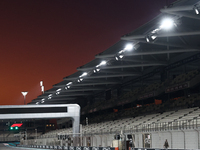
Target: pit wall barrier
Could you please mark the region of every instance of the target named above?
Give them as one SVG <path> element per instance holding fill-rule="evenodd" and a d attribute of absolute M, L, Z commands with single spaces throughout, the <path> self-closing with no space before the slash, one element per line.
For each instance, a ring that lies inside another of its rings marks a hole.
<path fill-rule="evenodd" d="M 66 150 L 119 150 L 118 147 L 81 147 L 65 146 L 56 146 L 40 145 L 18 145 L 18 147 L 33 148 L 47 149 L 51 149 Z"/>

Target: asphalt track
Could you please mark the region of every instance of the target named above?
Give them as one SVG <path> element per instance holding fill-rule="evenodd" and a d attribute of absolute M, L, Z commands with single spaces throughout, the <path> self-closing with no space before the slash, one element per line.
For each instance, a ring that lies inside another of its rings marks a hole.
<path fill-rule="evenodd" d="M 15 147 L 9 146 L 9 145 L 5 143 L 5 146 L 4 143 L 0 143 L 0 150 L 45 150 L 43 149 L 29 148 Z M 47 150 L 47 149 L 46 148 L 46 150 Z"/>

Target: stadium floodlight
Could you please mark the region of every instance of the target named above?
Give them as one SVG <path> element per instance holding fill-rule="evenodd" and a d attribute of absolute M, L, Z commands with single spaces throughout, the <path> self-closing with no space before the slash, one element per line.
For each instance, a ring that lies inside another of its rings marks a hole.
<path fill-rule="evenodd" d="M 55 90 L 58 92 L 62 90 L 60 87 L 59 89 Z"/>
<path fill-rule="evenodd" d="M 123 55 L 119 55 L 119 59 L 120 57 L 121 59 L 125 56 Z"/>
<path fill-rule="evenodd" d="M 157 36 L 152 34 L 150 34 L 146 36 L 146 41 L 149 42 L 154 42 L 156 40 Z"/>
<path fill-rule="evenodd" d="M 100 64 L 100 66 L 105 65 L 106 65 L 107 62 L 106 61 L 102 61 Z"/>
<path fill-rule="evenodd" d="M 40 81 L 40 86 L 43 86 L 43 81 Z"/>
<path fill-rule="evenodd" d="M 93 72 L 96 73 L 100 71 L 100 69 L 98 68 L 96 69 L 94 69 Z"/>
<path fill-rule="evenodd" d="M 198 7 L 197 6 L 196 4 L 194 7 L 195 8 L 193 8 L 196 14 L 199 15 L 200 12 Z"/>
<path fill-rule="evenodd" d="M 129 51 L 133 49 L 133 44 L 127 44 L 124 49 L 125 50 Z"/>
<path fill-rule="evenodd" d="M 83 80 L 83 78 L 78 79 L 78 82 L 82 82 Z"/>
<path fill-rule="evenodd" d="M 160 29 L 163 29 L 168 30 L 172 28 L 174 24 L 174 20 L 170 18 L 166 18 L 162 20 L 161 23 Z"/>
<path fill-rule="evenodd" d="M 118 62 L 119 58 L 117 55 L 115 58 Z"/>
<path fill-rule="evenodd" d="M 49 94 L 48 97 L 50 97 L 54 94 Z"/>
<path fill-rule="evenodd" d="M 67 86 L 72 84 L 72 82 L 70 82 L 66 84 Z"/>
<path fill-rule="evenodd" d="M 29 93 L 26 91 L 22 91 L 24 92 L 21 92 L 24 97 L 24 106 L 26 103 L 26 95 Z"/>
<path fill-rule="evenodd" d="M 83 77 L 88 75 L 87 71 L 86 73 L 85 71 L 83 74 L 78 77 Z"/>

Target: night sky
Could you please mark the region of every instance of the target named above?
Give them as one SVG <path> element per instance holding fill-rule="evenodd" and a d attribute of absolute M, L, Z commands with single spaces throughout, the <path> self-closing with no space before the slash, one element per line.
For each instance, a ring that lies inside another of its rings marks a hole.
<path fill-rule="evenodd" d="M 105 50 L 120 40 L 121 36 L 134 30 L 152 19 L 160 13 L 160 9 L 164 7 L 168 3 L 175 1 L 173 0 L 8 0 L 0 0 L 0 7 L 0 79 L 0 105 L 23 105 L 24 101 L 21 91 L 27 91 L 29 92 L 26 99 L 27 103 L 36 98 L 41 94 L 41 91 L 39 83 L 42 79 L 44 82 L 45 90 L 52 88 L 52 85 L 61 82 L 63 78 L 76 72 L 76 68 L 85 64 L 94 59 L 95 55 Z"/>

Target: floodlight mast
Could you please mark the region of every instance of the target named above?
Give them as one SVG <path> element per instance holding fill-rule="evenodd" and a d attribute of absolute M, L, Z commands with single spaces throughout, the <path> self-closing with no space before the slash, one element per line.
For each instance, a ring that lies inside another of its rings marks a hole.
<path fill-rule="evenodd" d="M 26 95 L 29 93 L 26 91 L 22 91 L 24 92 L 21 92 L 24 97 L 24 106 L 26 103 Z"/>
<path fill-rule="evenodd" d="M 44 94 L 44 88 L 43 81 L 40 81 L 40 85 L 42 94 Z"/>

